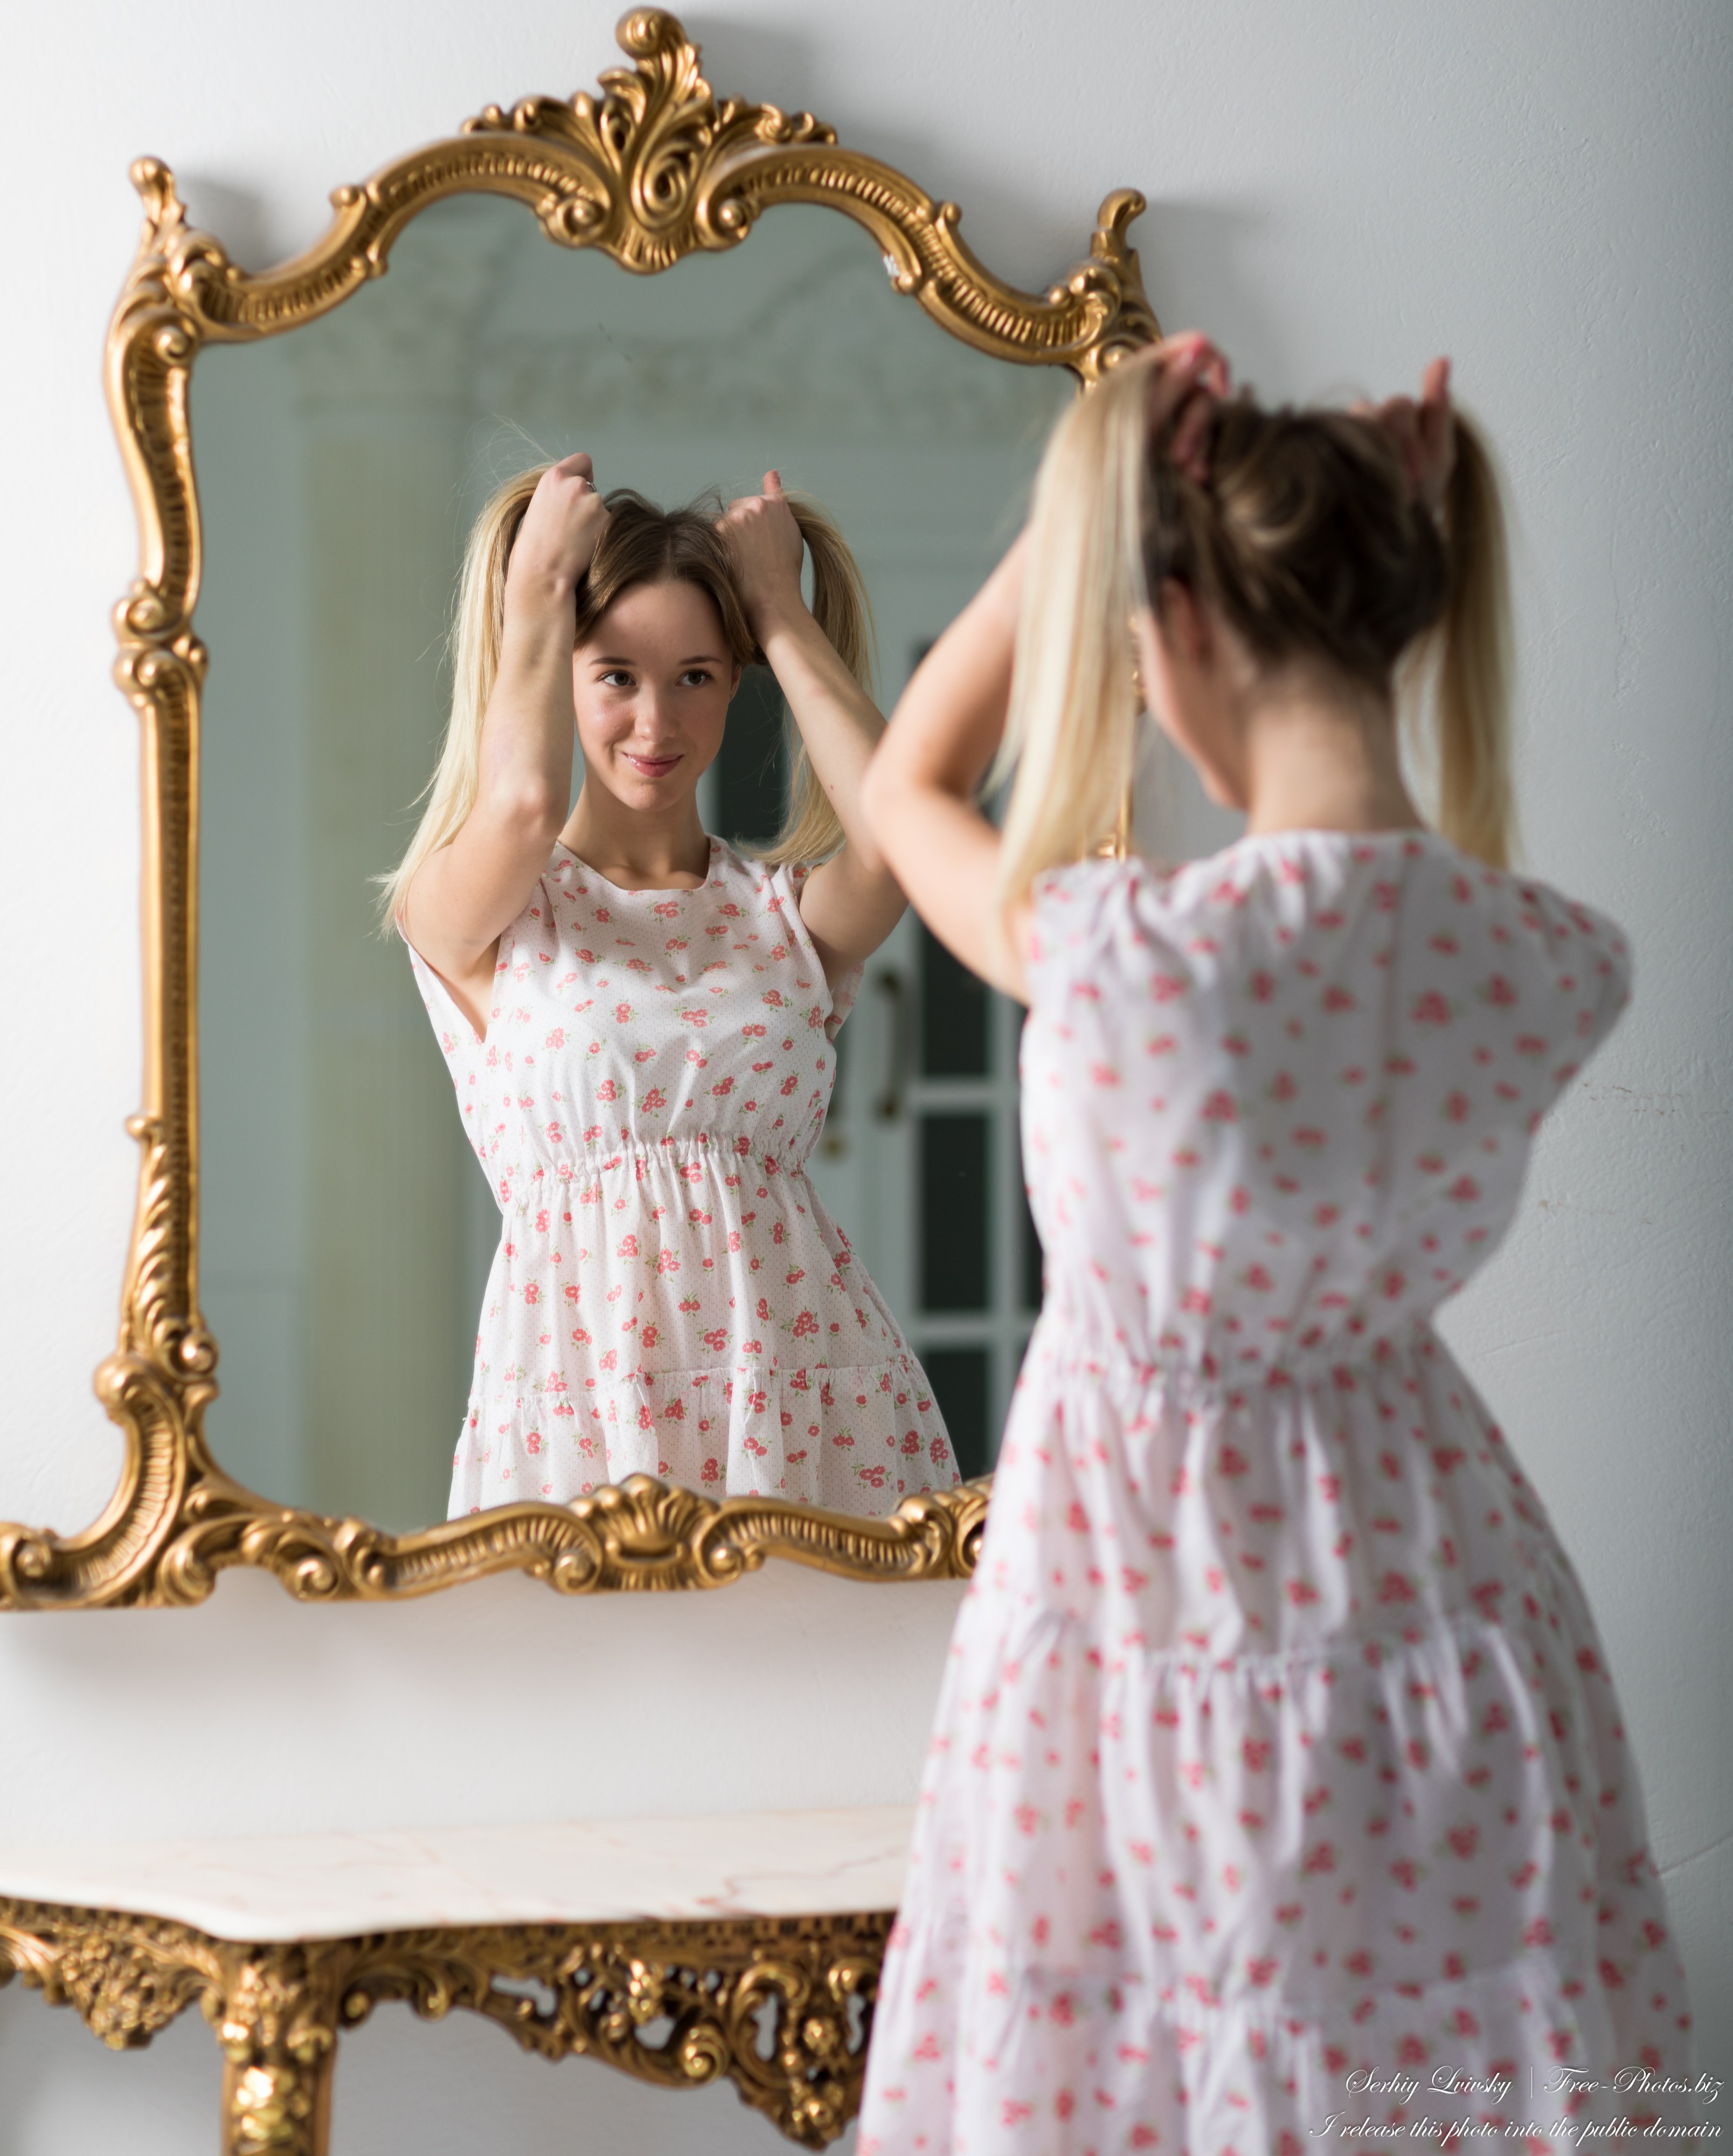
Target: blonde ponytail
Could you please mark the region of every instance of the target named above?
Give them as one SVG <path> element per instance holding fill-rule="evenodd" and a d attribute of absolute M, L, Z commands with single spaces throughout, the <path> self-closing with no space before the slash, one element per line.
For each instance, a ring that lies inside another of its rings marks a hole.
<path fill-rule="evenodd" d="M 1037 480 L 1005 740 L 991 783 L 1013 772 L 997 885 L 1002 902 L 1018 900 L 1043 870 L 1095 852 L 1115 827 L 1131 780 L 1137 701 L 1131 658 L 1132 621 L 1171 578 L 1223 614 L 1259 661 L 1274 666 L 1306 655 L 1392 701 L 1398 668 L 1435 689 L 1437 820 L 1451 842 L 1492 865 L 1505 865 L 1514 839 L 1509 756 L 1509 596 L 1504 525 L 1492 460 L 1472 424 L 1457 420 L 1457 450 L 1441 521 L 1415 500 L 1394 442 L 1375 417 L 1334 410 L 1263 409 L 1247 394 L 1217 408 L 1206 446 L 1207 477 L 1178 469 L 1148 429 L 1148 374 L 1131 367 L 1074 403 L 1056 427 Z"/>
<path fill-rule="evenodd" d="M 453 670 L 452 707 L 435 772 L 423 794 L 428 803 L 408 850 L 395 870 L 381 878 L 381 930 L 384 935 L 402 934 L 409 886 L 423 861 L 456 836 L 474 806 L 479 789 L 483 721 L 497 675 L 504 630 L 506 574 L 512 543 L 546 465 L 514 475 L 495 491 L 472 527 L 459 581 L 449 644 Z"/>
<path fill-rule="evenodd" d="M 1091 854 L 1115 828 L 1131 780 L 1138 705 L 1131 641 L 1133 618 L 1146 603 L 1141 547 L 1141 486 L 1150 378 L 1144 369 L 1127 367 L 1067 408 L 1043 456 L 1035 486 L 1006 734 L 989 785 L 1014 773 L 1003 829 L 997 890 L 1002 902 L 1016 901 L 1043 870 Z"/>
<path fill-rule="evenodd" d="M 804 496 L 787 497 L 808 549 L 812 571 L 813 619 L 868 696 L 874 696 L 873 631 L 869 602 L 856 559 L 836 525 L 818 504 Z M 788 767 L 787 807 L 782 828 L 767 844 L 751 850 L 767 864 L 822 861 L 841 848 L 844 834 L 833 805 L 823 788 L 791 715 L 784 720 Z"/>
<path fill-rule="evenodd" d="M 1443 615 L 1437 629 L 1438 810 L 1441 830 L 1454 844 L 1495 866 L 1507 866 L 1515 842 L 1513 791 L 1509 767 L 1510 608 L 1506 537 L 1495 465 L 1474 426 L 1458 414 L 1455 424 L 1455 455 L 1443 512 L 1448 581 Z"/>

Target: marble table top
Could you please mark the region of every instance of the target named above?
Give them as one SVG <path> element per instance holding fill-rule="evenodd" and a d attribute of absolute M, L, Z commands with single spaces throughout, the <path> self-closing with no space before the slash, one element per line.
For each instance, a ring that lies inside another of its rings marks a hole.
<path fill-rule="evenodd" d="M 356 1935 L 385 1930 L 483 1924 L 818 1914 L 895 1908 L 900 1897 L 913 1806 L 676 1818 L 339 1832 L 178 1842 L 44 1845 L 0 1850 L 0 1896 L 173 1917 L 216 1937 L 259 1943 Z"/>

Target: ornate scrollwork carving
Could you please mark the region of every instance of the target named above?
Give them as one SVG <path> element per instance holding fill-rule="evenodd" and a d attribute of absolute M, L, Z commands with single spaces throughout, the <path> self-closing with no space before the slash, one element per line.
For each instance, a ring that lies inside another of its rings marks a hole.
<path fill-rule="evenodd" d="M 142 2046 L 189 2005 L 222 1989 L 221 1953 L 214 1943 L 178 1923 L 153 1917 L 0 1900 L 0 1984 L 17 1975 L 43 1993 L 50 2004 L 74 2005 L 95 2035 L 115 2049 Z"/>
<path fill-rule="evenodd" d="M 659 2087 L 695 2087 L 726 2076 L 789 2138 L 817 2148 L 836 2138 L 858 2108 L 870 2010 L 891 1919 L 887 1912 L 842 1917 L 721 1919 L 658 1924 L 500 1928 L 464 1933 L 400 1933 L 367 1943 L 345 1979 L 341 2015 L 351 2025 L 383 1999 L 401 1999 L 432 2018 L 459 2006 L 489 2015 L 544 2058 L 588 2054 Z"/>
<path fill-rule="evenodd" d="M 16 1974 L 54 2004 L 74 2005 L 97 2035 L 119 2048 L 142 2046 L 192 2004 L 200 2005 L 224 2054 L 224 2156 L 321 2156 L 339 2035 L 384 2002 L 402 2001 L 428 2019 L 461 2008 L 493 2019 L 525 2047 L 550 2059 L 586 2054 L 661 2088 L 693 2088 L 726 2077 L 789 2139 L 814 2149 L 835 2140 L 858 2109 L 873 2000 L 892 1918 L 889 1912 L 619 1923 L 449 1928 L 262 1947 L 218 1939 L 167 1919 L 0 1899 L 0 1984 Z"/>
<path fill-rule="evenodd" d="M 594 174 L 594 186 L 550 194 L 536 208 L 546 230 L 563 244 L 600 247 L 628 269 L 646 273 L 665 268 L 695 247 L 732 244 L 743 235 L 751 219 L 731 204 L 700 223 L 705 179 L 732 154 L 753 146 L 835 145 L 835 133 L 805 113 L 786 116 L 778 108 L 731 100 L 719 106 L 700 71 L 700 56 L 674 18 L 658 9 L 639 9 L 623 18 L 616 34 L 637 65 L 602 71 L 600 101 L 582 92 L 568 102 L 542 96 L 523 100 L 508 111 L 495 105 L 464 125 L 465 135 L 504 133 L 571 146 Z"/>
<path fill-rule="evenodd" d="M 864 1580 L 959 1578 L 972 1573 L 985 1524 L 989 1486 L 985 1481 L 907 1498 L 885 1519 L 864 1519 L 773 1499 L 713 1500 L 641 1475 L 560 1507 L 533 1503 L 503 1507 L 410 1536 L 393 1537 L 355 1519 L 339 1521 L 287 1507 L 268 1507 L 213 1469 L 188 1496 L 175 1532 L 158 1554 L 155 1599 L 192 1603 L 210 1592 L 217 1570 L 236 1562 L 269 1568 L 299 1599 L 383 1599 L 425 1593 L 451 1581 L 507 1569 L 524 1570 L 565 1594 L 720 1587 L 777 1556 Z"/>
<path fill-rule="evenodd" d="M 972 1568 L 986 1508 L 984 1485 L 911 1499 L 878 1522 L 758 1498 L 714 1502 L 641 1479 L 568 1507 L 519 1505 L 404 1537 L 266 1502 L 217 1468 L 203 1436 L 217 1357 L 197 1301 L 196 1030 L 198 722 L 206 655 L 192 629 L 202 546 L 188 408 L 191 370 L 203 344 L 269 336 L 321 316 L 387 267 L 392 243 L 411 218 L 444 195 L 485 191 L 522 200 L 558 244 L 597 249 L 639 274 L 741 243 L 764 210 L 782 201 L 830 205 L 871 231 L 899 289 L 961 341 L 1004 361 L 1067 367 L 1085 383 L 1157 331 L 1125 234 L 1143 199 L 1123 190 L 1103 203 L 1087 257 L 1043 295 L 1019 292 L 986 271 L 959 237 L 960 213 L 877 159 L 844 148 L 811 116 L 713 95 L 692 44 L 671 14 L 641 8 L 622 19 L 618 40 L 633 64 L 605 73 L 601 94 L 488 106 L 459 132 L 334 193 L 332 226 L 304 255 L 258 275 L 238 268 L 214 239 L 190 227 L 166 166 L 144 158 L 132 170 L 146 214 L 134 264 L 110 326 L 108 397 L 139 515 L 140 573 L 115 610 L 116 679 L 139 716 L 144 740 L 146 1107 L 130 1126 L 143 1152 L 118 1348 L 95 1374 L 98 1394 L 127 1440 L 120 1485 L 100 1521 L 73 1538 L 0 1522 L 0 1608 L 187 1602 L 204 1596 L 223 1566 L 260 1564 L 304 1599 L 413 1594 L 505 1568 L 526 1569 L 563 1592 L 720 1585 L 777 1555 L 864 1579 L 957 1578 Z"/>

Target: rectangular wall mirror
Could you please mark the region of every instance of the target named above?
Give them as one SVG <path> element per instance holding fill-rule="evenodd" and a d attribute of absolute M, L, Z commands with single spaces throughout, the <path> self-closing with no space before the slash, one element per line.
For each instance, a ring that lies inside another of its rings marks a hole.
<path fill-rule="evenodd" d="M 884 698 L 972 593 L 1012 533 L 1066 377 L 1000 364 L 951 339 L 895 292 L 869 234 L 820 207 L 782 208 L 741 249 L 634 279 L 600 254 L 554 250 L 518 203 L 471 195 L 435 203 L 397 242 L 389 272 L 337 311 L 264 347 L 217 346 L 200 361 L 192 410 L 209 560 L 197 619 L 213 656 L 204 699 L 199 988 L 203 1311 L 222 1348 L 221 1392 L 207 1425 L 219 1459 L 249 1485 L 285 1502 L 409 1532 L 444 1518 L 502 1210 L 460 1122 L 446 1065 L 401 943 L 380 935 L 377 878 L 402 857 L 437 758 L 450 701 L 449 627 L 465 533 L 498 483 L 527 465 L 587 450 L 602 490 L 625 485 L 664 505 L 756 492 L 770 466 L 829 511 L 860 562 L 876 622 Z M 1032 1310 L 1027 1259 L 996 1280 L 995 1258 L 1023 1232 L 1007 1016 L 911 921 L 875 959 L 835 1047 L 845 1075 L 809 1163 L 814 1188 L 925 1362 L 964 1468 L 986 1471 L 987 1434 Z M 746 850 L 783 823 L 784 717 L 775 677 L 754 668 L 744 679 L 701 801 L 708 829 Z M 541 1441 L 551 1449 L 582 1424 L 569 1402 L 550 1400 Z"/>

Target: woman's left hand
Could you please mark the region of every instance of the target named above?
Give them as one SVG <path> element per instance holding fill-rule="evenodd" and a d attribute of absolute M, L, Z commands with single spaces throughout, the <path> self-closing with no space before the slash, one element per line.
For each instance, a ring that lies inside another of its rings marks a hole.
<path fill-rule="evenodd" d="M 738 498 L 731 503 L 717 526 L 729 547 L 736 566 L 741 599 L 755 635 L 762 646 L 769 621 L 779 613 L 804 607 L 800 586 L 805 542 L 784 494 L 778 473 L 772 470 L 766 474 L 762 494 Z"/>
<path fill-rule="evenodd" d="M 1370 419 L 1381 427 L 1391 440 L 1401 460 L 1410 496 L 1436 516 L 1443 504 L 1454 459 L 1454 424 L 1449 391 L 1450 362 L 1440 356 L 1425 368 L 1419 399 L 1397 396 L 1377 406 L 1364 401 L 1351 408 L 1356 415 Z"/>

